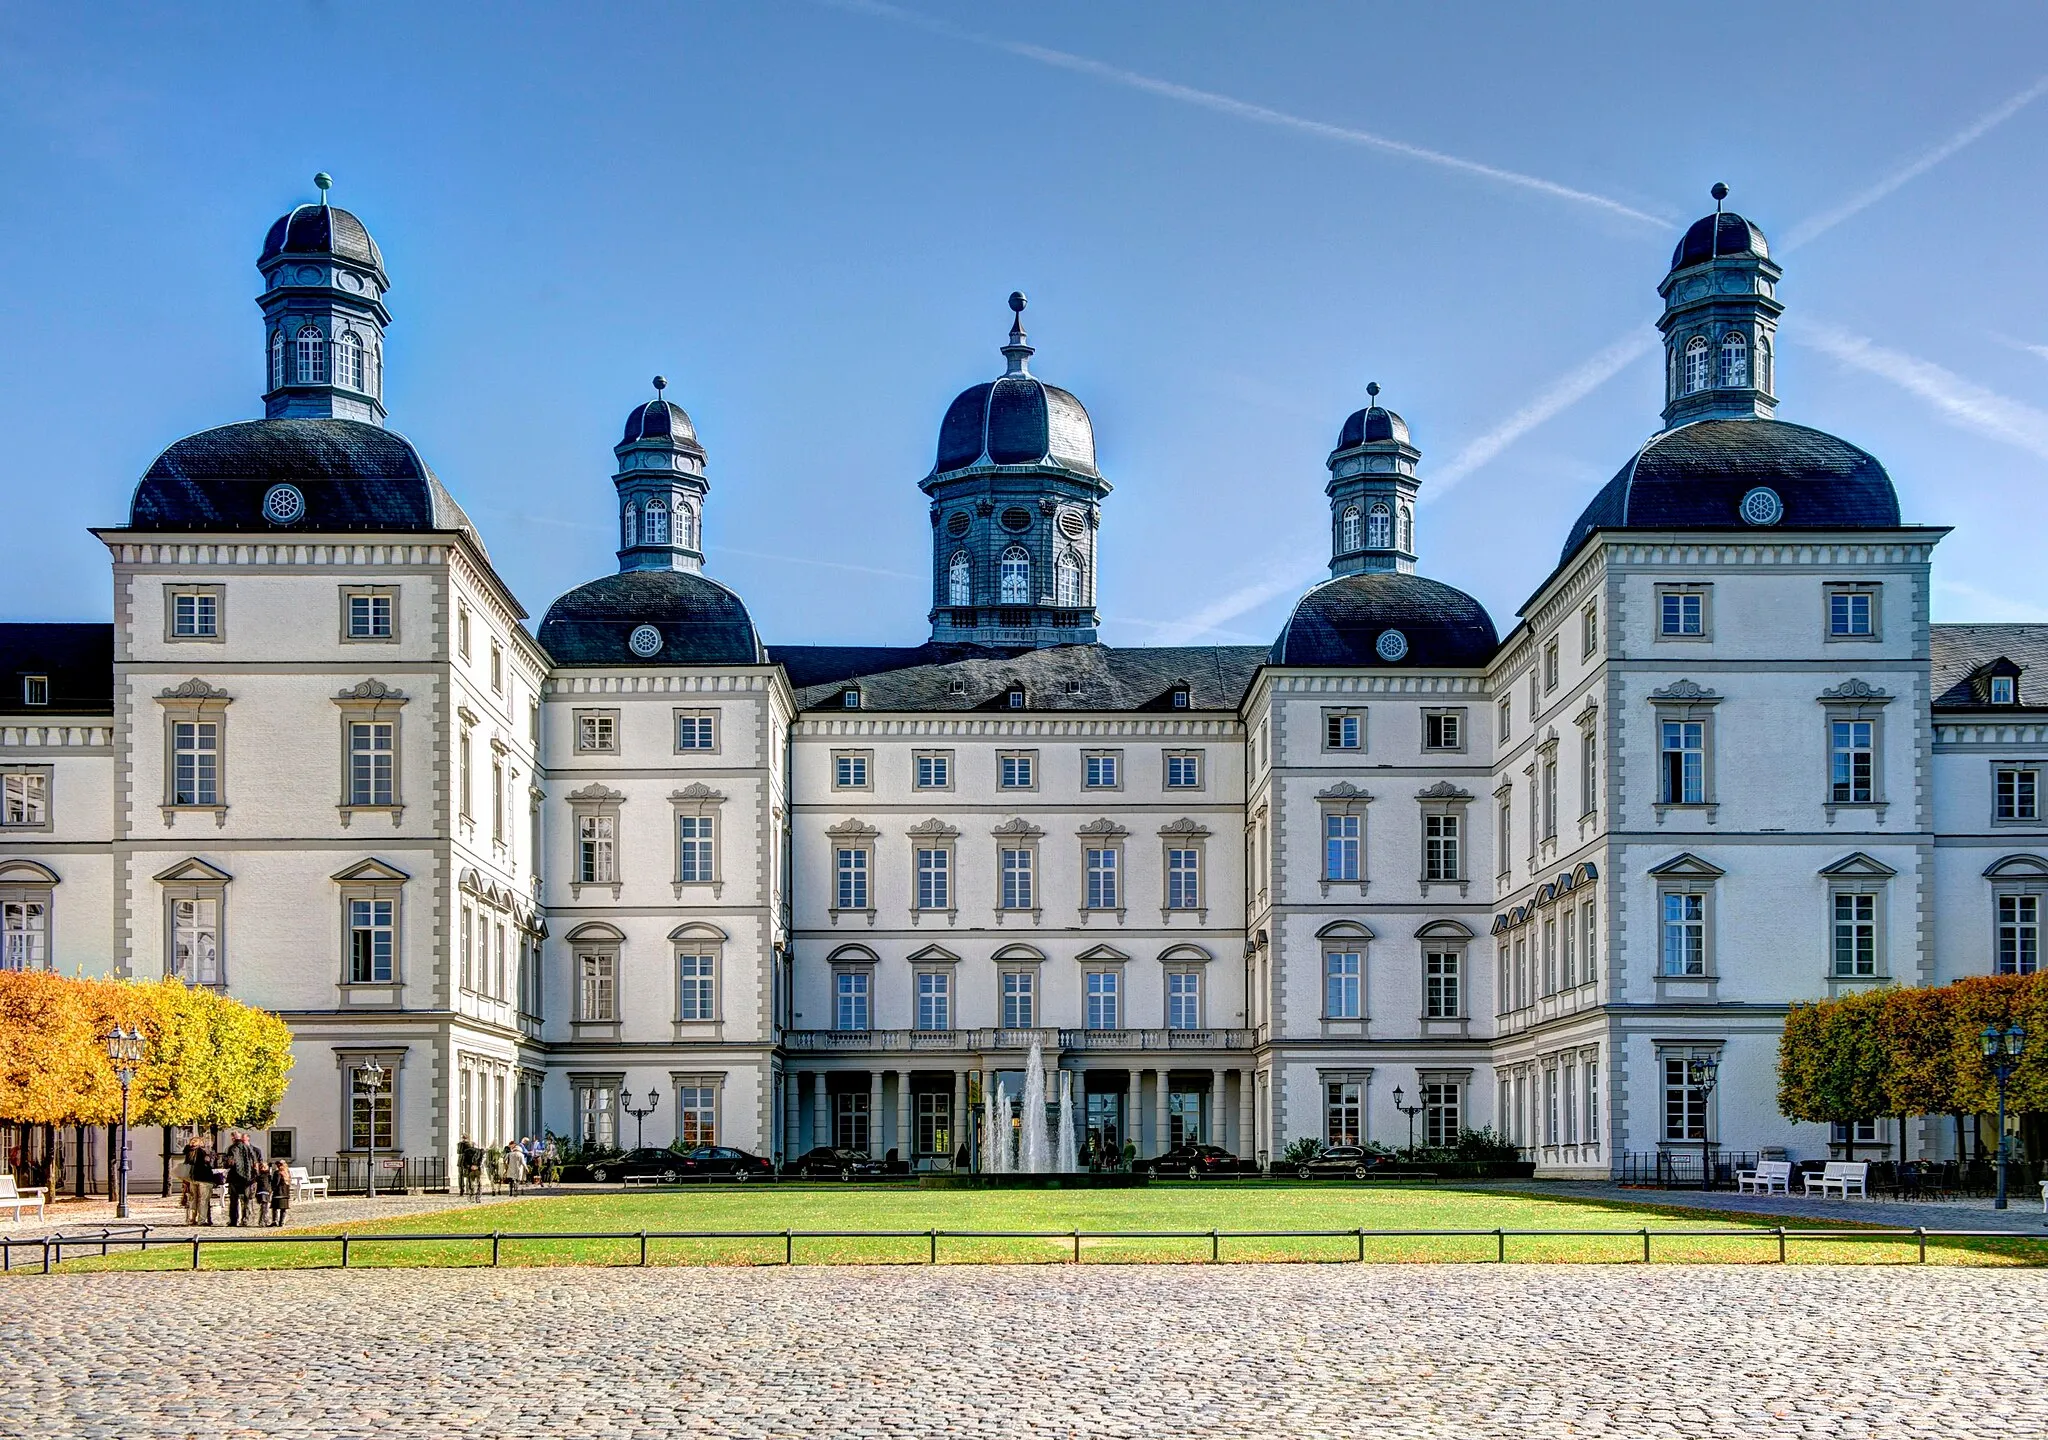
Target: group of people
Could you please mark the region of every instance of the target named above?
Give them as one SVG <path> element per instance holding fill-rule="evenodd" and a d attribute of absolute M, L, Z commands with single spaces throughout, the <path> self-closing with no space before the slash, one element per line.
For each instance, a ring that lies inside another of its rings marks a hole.
<path fill-rule="evenodd" d="M 501 1180 L 512 1195 L 531 1180 L 545 1182 L 552 1179 L 560 1167 L 553 1137 L 540 1141 L 528 1136 L 507 1143 L 501 1148 L 479 1146 L 465 1136 L 459 1141 L 457 1154 L 460 1194 L 481 1199 L 486 1164 L 493 1161 L 494 1178 Z"/>
<path fill-rule="evenodd" d="M 244 1132 L 233 1132 L 227 1147 L 216 1156 L 198 1136 L 186 1144 L 178 1168 L 188 1225 L 215 1225 L 215 1194 L 224 1188 L 228 1226 L 283 1226 L 292 1201 L 293 1185 L 289 1167 L 283 1159 L 266 1160 Z"/>

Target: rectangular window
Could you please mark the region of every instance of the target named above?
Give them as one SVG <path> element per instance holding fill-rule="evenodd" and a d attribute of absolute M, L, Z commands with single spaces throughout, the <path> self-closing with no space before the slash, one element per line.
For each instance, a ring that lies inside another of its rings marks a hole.
<path fill-rule="evenodd" d="M 941 911 L 950 909 L 950 850 L 941 847 L 916 850 L 917 909 L 927 911 Z"/>
<path fill-rule="evenodd" d="M 951 975 L 945 971 L 928 970 L 917 973 L 916 1028 L 923 1031 L 943 1031 L 951 1028 Z"/>
<path fill-rule="evenodd" d="M 458 606 L 456 632 L 457 653 L 465 659 L 470 656 L 470 616 L 467 608 Z"/>
<path fill-rule="evenodd" d="M 387 983 L 394 979 L 395 930 L 394 920 L 395 902 L 390 899 L 352 899 L 348 902 L 349 928 L 350 984 Z"/>
<path fill-rule="evenodd" d="M 1695 893 L 1667 892 L 1662 898 L 1662 974 L 1675 977 L 1693 977 L 1706 975 L 1705 922 L 1705 896 Z"/>
<path fill-rule="evenodd" d="M 610 1084 L 586 1084 L 576 1087 L 578 1140 L 584 1145 L 609 1148 L 617 1144 L 617 1092 Z"/>
<path fill-rule="evenodd" d="M 1558 788 L 1558 765 L 1553 755 L 1543 761 L 1541 773 L 1542 793 L 1541 797 L 1543 817 L 1542 834 L 1545 839 L 1555 839 L 1557 835 Z"/>
<path fill-rule="evenodd" d="M 1872 592 L 1837 590 L 1829 594 L 1829 633 L 1831 637 L 1851 638 L 1872 636 L 1875 632 L 1875 596 Z"/>
<path fill-rule="evenodd" d="M 474 942 L 475 914 L 467 905 L 460 911 L 459 940 L 459 967 L 461 988 L 473 992 L 476 988 L 474 956 Z"/>
<path fill-rule="evenodd" d="M 1688 1059 L 1679 1057 L 1666 1057 L 1663 1061 L 1665 1113 L 1664 1139 L 1668 1141 L 1703 1141 L 1707 1138 L 1706 1117 L 1707 1094 L 1691 1082 Z"/>
<path fill-rule="evenodd" d="M 1357 1146 L 1363 1144 L 1363 1128 L 1362 1083 L 1355 1081 L 1332 1081 L 1325 1084 L 1325 1142 L 1330 1146 Z"/>
<path fill-rule="evenodd" d="M 502 922 L 494 926 L 493 981 L 492 994 L 499 999 L 508 998 L 507 975 L 507 928 Z"/>
<path fill-rule="evenodd" d="M 1838 894 L 1833 897 L 1834 920 L 1833 931 L 1834 973 L 1837 977 L 1870 977 L 1878 974 L 1877 951 L 1876 896 L 1872 894 Z"/>
<path fill-rule="evenodd" d="M 579 712 L 576 717 L 576 750 L 581 753 L 617 753 L 617 715 L 611 712 Z"/>
<path fill-rule="evenodd" d="M 1992 676 L 1990 683 L 1990 700 L 1992 704 L 2001 705 L 2016 704 L 2016 693 L 2014 677 L 2008 675 Z M 28 703 L 47 703 L 47 692 L 45 688 L 45 699 L 41 702 L 32 700 Z"/>
<path fill-rule="evenodd" d="M 24 706 L 41 707 L 50 705 L 50 687 L 47 675 L 23 675 L 22 680 L 22 696 Z"/>
<path fill-rule="evenodd" d="M 1702 804 L 1705 799 L 1705 772 L 1704 723 L 1697 721 L 1666 721 L 1661 723 L 1661 801 L 1667 804 Z"/>
<path fill-rule="evenodd" d="M 1084 789 L 1114 789 L 1119 787 L 1119 755 L 1115 752 L 1097 752 L 1084 755 Z"/>
<path fill-rule="evenodd" d="M 1593 815 L 1597 809 L 1599 776 L 1598 771 L 1598 745 L 1596 733 L 1589 728 L 1581 735 L 1581 817 Z"/>
<path fill-rule="evenodd" d="M 858 848 L 839 848 L 836 853 L 836 908 L 843 910 L 864 910 L 869 908 L 869 851 Z"/>
<path fill-rule="evenodd" d="M 1028 849 L 1004 849 L 999 852 L 1000 888 L 1000 906 L 1007 910 L 1023 910 L 1033 908 L 1033 852 Z"/>
<path fill-rule="evenodd" d="M 502 693 L 504 676 L 503 669 L 503 651 L 501 646 L 493 639 L 490 656 L 490 687 L 495 692 Z"/>
<path fill-rule="evenodd" d="M 1424 876 L 1425 880 L 1452 881 L 1461 877 L 1460 817 L 1453 815 L 1426 815 L 1424 819 Z"/>
<path fill-rule="evenodd" d="M 382 1073 L 380 1082 L 373 1085 L 368 1077 L 368 1060 L 351 1064 L 349 1074 L 350 1114 L 350 1147 L 356 1151 L 395 1149 L 394 1113 L 395 1065 L 387 1059 L 379 1062 Z"/>
<path fill-rule="evenodd" d="M 713 711 L 676 712 L 676 750 L 681 751 L 710 751 L 716 749 L 716 743 Z"/>
<path fill-rule="evenodd" d="M 1543 687 L 1546 694 L 1557 689 L 1560 678 L 1560 668 L 1559 646 L 1557 640 L 1553 638 L 1544 646 L 1543 661 Z"/>
<path fill-rule="evenodd" d="M 1325 711 L 1325 748 L 1329 750 L 1356 750 L 1364 748 L 1364 716 L 1361 712 L 1345 711 Z"/>
<path fill-rule="evenodd" d="M 1998 896 L 1997 955 L 1998 973 L 2012 975 L 2035 974 L 2039 969 L 2039 900 L 2038 896 L 2021 894 Z"/>
<path fill-rule="evenodd" d="M 1200 752 L 1167 752 L 1165 756 L 1165 787 L 1171 789 L 1195 789 L 1201 786 Z"/>
<path fill-rule="evenodd" d="M 923 790 L 942 790 L 950 788 L 950 754 L 946 752 L 919 752 L 914 759 L 914 778 L 915 788 Z"/>
<path fill-rule="evenodd" d="M 1839 720 L 1830 722 L 1831 775 L 1830 798 L 1833 803 L 1870 803 L 1874 797 L 1874 722 L 1866 720 Z"/>
<path fill-rule="evenodd" d="M 1497 816 L 1497 873 L 1505 877 L 1511 870 L 1512 801 L 1508 794 L 1503 793 L 1498 805 Z"/>
<path fill-rule="evenodd" d="M 1577 916 L 1575 908 L 1568 903 L 1561 907 L 1559 957 L 1561 987 L 1568 990 L 1575 988 L 1578 983 L 1577 958 Z"/>
<path fill-rule="evenodd" d="M 585 953 L 578 956 L 580 983 L 580 1019 L 587 1022 L 608 1023 L 616 1021 L 616 956 L 604 953 Z"/>
<path fill-rule="evenodd" d="M 48 968 L 49 892 L 0 891 L 0 968 L 8 971 L 37 970 Z"/>
<path fill-rule="evenodd" d="M 1086 908 L 1110 910 L 1119 908 L 1120 895 L 1118 869 L 1120 852 L 1113 848 L 1090 848 L 1085 851 L 1086 889 Z"/>
<path fill-rule="evenodd" d="M 395 725 L 390 722 L 357 722 L 348 724 L 350 757 L 349 803 L 354 806 L 389 806 L 395 803 Z"/>
<path fill-rule="evenodd" d="M 461 734 L 458 747 L 458 793 L 459 813 L 465 820 L 473 816 L 473 781 L 472 736 L 465 728 Z"/>
<path fill-rule="evenodd" d="M 870 1095 L 864 1091 L 842 1092 L 832 1097 L 833 1111 L 833 1143 L 837 1148 L 866 1152 L 869 1147 L 873 1117 L 870 1112 Z"/>
<path fill-rule="evenodd" d="M 678 1087 L 677 1095 L 678 1115 L 678 1143 L 686 1149 L 710 1146 L 716 1143 L 716 1111 L 717 1089 L 714 1085 L 684 1085 Z"/>
<path fill-rule="evenodd" d="M 1597 939 L 1595 901 L 1589 898 L 1581 904 L 1582 975 L 1585 983 L 1593 983 L 1596 978 Z"/>
<path fill-rule="evenodd" d="M 1591 658 L 1597 651 L 1599 642 L 1598 608 L 1596 602 L 1584 607 L 1581 618 L 1582 628 L 1582 657 Z"/>
<path fill-rule="evenodd" d="M 949 1156 L 953 1153 L 951 1145 L 952 1095 L 943 1091 L 921 1091 L 915 1093 L 915 1140 L 918 1156 Z"/>
<path fill-rule="evenodd" d="M 1425 1016 L 1432 1019 L 1452 1019 L 1462 1016 L 1461 954 L 1454 951 L 1434 951 L 1425 954 Z"/>
<path fill-rule="evenodd" d="M 1522 934 L 1514 940 L 1514 974 L 1513 979 L 1514 1009 L 1526 1008 L 1531 1002 L 1531 995 L 1528 936 Z"/>
<path fill-rule="evenodd" d="M 347 610 L 346 632 L 349 639 L 391 639 L 394 633 L 393 614 L 394 597 L 384 593 L 353 593 L 346 596 Z"/>
<path fill-rule="evenodd" d="M 1558 945 L 1557 922 L 1554 916 L 1545 918 L 1542 928 L 1542 993 L 1546 995 L 1555 994 L 1558 989 Z"/>
<path fill-rule="evenodd" d="M 171 632 L 174 638 L 218 638 L 218 597 L 212 592 L 187 592 L 174 594 Z"/>
<path fill-rule="evenodd" d="M 717 1019 L 716 998 L 715 956 L 708 954 L 680 953 L 678 957 L 678 1020 L 688 1022 L 709 1022 Z"/>
<path fill-rule="evenodd" d="M 1457 1147 L 1461 1125 L 1461 1088 L 1454 1082 L 1426 1081 L 1422 1085 L 1423 1125 L 1422 1144 L 1430 1149 L 1453 1149 Z"/>
<path fill-rule="evenodd" d="M 870 973 L 862 970 L 838 970 L 834 975 L 835 1029 L 841 1031 L 864 1032 L 870 1030 Z"/>
<path fill-rule="evenodd" d="M 1505 746 L 1509 743 L 1511 736 L 1512 714 L 1512 702 L 1510 697 L 1502 697 L 1497 704 L 1498 745 Z"/>
<path fill-rule="evenodd" d="M 2040 771 L 2032 769 L 2000 768 L 1995 771 L 1995 818 L 2002 821 L 2037 821 L 2039 817 L 2038 796 Z"/>
<path fill-rule="evenodd" d="M 1599 1067 L 1597 1060 L 1588 1060 L 1584 1066 L 1584 1082 L 1585 1138 L 1588 1143 L 1598 1144 L 1600 1136 L 1599 1123 L 1600 1111 L 1598 1081 Z"/>
<path fill-rule="evenodd" d="M 1028 753 L 1003 754 L 999 758 L 999 786 L 1004 789 L 1030 789 L 1034 787 L 1034 757 Z"/>
<path fill-rule="evenodd" d="M 219 936 L 220 899 L 212 897 L 173 900 L 171 907 L 172 934 L 171 973 L 193 985 L 216 985 L 221 983 L 221 962 Z"/>
<path fill-rule="evenodd" d="M 1086 1028 L 1093 1030 L 1112 1030 L 1120 1028 L 1121 1020 L 1120 1003 L 1120 971 L 1090 971 L 1085 975 L 1086 997 Z"/>
<path fill-rule="evenodd" d="M 1705 594 L 1700 591 L 1665 590 L 1660 596 L 1660 632 L 1662 636 L 1692 638 L 1703 637 L 1705 633 Z"/>
<path fill-rule="evenodd" d="M 585 815 L 579 818 L 579 861 L 578 878 L 581 883 L 610 884 L 617 880 L 615 836 L 616 821 L 614 817 L 605 815 Z"/>
<path fill-rule="evenodd" d="M 1543 1125 L 1541 1142 L 1550 1147 L 1559 1144 L 1560 1132 L 1558 1073 L 1556 1067 L 1552 1066 L 1544 1068 L 1542 1080 Z"/>
<path fill-rule="evenodd" d="M 1360 877 L 1360 816 L 1347 814 L 1325 814 L 1325 880 L 1357 881 Z"/>
<path fill-rule="evenodd" d="M 1361 1019 L 1361 994 L 1362 958 L 1360 953 L 1331 951 L 1325 955 L 1325 1017 L 1333 1019 Z"/>
<path fill-rule="evenodd" d="M 714 821 L 712 816 L 678 816 L 678 869 L 677 878 L 679 883 L 710 883 L 715 879 L 714 860 Z"/>
<path fill-rule="evenodd" d="M 834 788 L 842 790 L 851 789 L 867 789 L 869 784 L 869 757 L 863 753 L 841 753 L 834 756 Z"/>
<path fill-rule="evenodd" d="M 1030 970 L 1007 970 L 1002 973 L 1002 1027 L 1006 1029 L 1027 1029 L 1035 1026 L 1035 972 Z"/>
<path fill-rule="evenodd" d="M 1459 751 L 1463 749 L 1463 711 L 1431 711 L 1424 714 L 1424 749 L 1434 751 Z"/>
<path fill-rule="evenodd" d="M 1194 910 L 1201 908 L 1200 851 L 1193 849 L 1168 849 L 1167 854 L 1167 908 L 1175 910 Z"/>
<path fill-rule="evenodd" d="M 1167 1027 L 1171 1030 L 1194 1030 L 1201 1028 L 1201 974 L 1195 971 L 1175 971 L 1167 973 Z"/>
<path fill-rule="evenodd" d="M 41 828 L 49 823 L 49 790 L 50 774 L 45 771 L 12 770 L 0 773 L 0 826 L 11 828 Z"/>
<path fill-rule="evenodd" d="M 178 721 L 173 724 L 174 767 L 172 797 L 173 805 L 211 806 L 219 804 L 218 778 L 219 756 L 219 724 L 212 721 Z"/>
<path fill-rule="evenodd" d="M 503 762 L 494 760 L 492 767 L 492 835 L 495 842 L 503 843 L 506 838 L 506 801 L 505 768 Z"/>

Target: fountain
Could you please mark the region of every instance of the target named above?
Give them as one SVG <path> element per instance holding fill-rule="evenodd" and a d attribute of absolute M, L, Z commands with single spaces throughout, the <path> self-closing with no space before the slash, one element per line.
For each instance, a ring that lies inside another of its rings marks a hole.
<path fill-rule="evenodd" d="M 1045 1081 L 1040 1044 L 1034 1039 L 1030 1049 L 1023 1089 L 1020 1139 L 1017 1169 L 1022 1173 L 1037 1174 L 1048 1173 L 1052 1168 L 1047 1135 Z"/>
<path fill-rule="evenodd" d="M 1074 1173 L 1079 1167 L 1073 1105 L 1073 1073 L 1063 1069 L 1060 1073 L 1060 1088 L 1057 1143 L 1054 1157 L 1054 1166 L 1061 1173 Z"/>

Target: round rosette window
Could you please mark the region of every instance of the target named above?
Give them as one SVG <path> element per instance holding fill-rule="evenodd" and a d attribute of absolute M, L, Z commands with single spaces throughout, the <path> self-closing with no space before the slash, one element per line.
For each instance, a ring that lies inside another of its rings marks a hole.
<path fill-rule="evenodd" d="M 1779 495 L 1769 487 L 1756 487 L 1746 493 L 1740 503 L 1740 512 L 1745 522 L 1758 526 L 1767 526 L 1775 524 L 1782 518 L 1784 511 L 1783 503 Z"/>
<path fill-rule="evenodd" d="M 265 518 L 273 524 L 286 525 L 294 523 L 303 517 L 306 507 L 305 499 L 301 491 L 289 484 L 272 485 L 265 493 L 262 502 L 262 511 Z"/>
<path fill-rule="evenodd" d="M 628 646 L 634 655 L 644 659 L 653 657 L 660 651 L 663 645 L 662 633 L 652 624 L 640 624 L 628 636 Z"/>
<path fill-rule="evenodd" d="M 1407 656 L 1410 648 L 1408 638 L 1398 629 L 1388 629 L 1379 635 L 1375 643 L 1375 652 L 1382 659 L 1389 662 L 1399 661 Z"/>

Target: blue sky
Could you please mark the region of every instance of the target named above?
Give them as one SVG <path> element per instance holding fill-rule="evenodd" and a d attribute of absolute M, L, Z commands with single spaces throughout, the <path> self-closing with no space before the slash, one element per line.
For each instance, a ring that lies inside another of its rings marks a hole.
<path fill-rule="evenodd" d="M 1506 631 L 1587 499 L 1659 423 L 1654 294 L 1676 234 L 1723 179 L 1784 260 L 1779 416 L 1844 434 L 1888 464 L 1909 520 L 1958 526 L 1936 558 L 1936 619 L 2048 618 L 2048 570 L 2036 558 L 2048 508 L 2048 270 L 2040 262 L 2048 115 L 2048 11 L 2036 6 L 1782 6 L 1673 7 L 916 5 L 788 0 L 747 5 L 7 7 L 0 17 L 0 323 L 0 617 L 103 619 L 110 611 L 104 552 L 85 527 L 121 523 L 136 477 L 178 435 L 261 413 L 255 258 L 265 228 L 325 171 L 381 242 L 393 282 L 387 404 L 482 527 L 498 567 L 537 618 L 554 594 L 613 568 L 609 446 L 657 370 L 694 417 L 710 454 L 709 571 L 742 592 L 769 642 L 917 642 L 925 632 L 929 527 L 919 490 L 947 401 L 999 369 L 1008 291 L 1026 290 L 1035 369 L 1088 404 L 1109 478 L 1100 599 L 1112 642 L 1267 641 L 1325 560 L 1324 457 L 1373 378 L 1424 449 L 1423 570 L 1478 595 Z"/>

